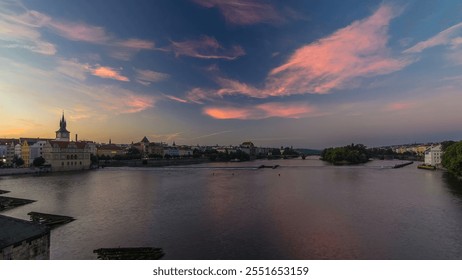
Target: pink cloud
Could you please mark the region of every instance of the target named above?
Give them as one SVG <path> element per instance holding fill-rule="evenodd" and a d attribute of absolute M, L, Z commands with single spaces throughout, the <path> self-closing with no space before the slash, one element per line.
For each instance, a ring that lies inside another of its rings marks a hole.
<path fill-rule="evenodd" d="M 176 101 L 182 103 L 189 103 L 189 101 L 188 100 L 177 97 L 170 95 L 168 95 L 164 94 L 164 96 L 171 100 Z"/>
<path fill-rule="evenodd" d="M 154 82 L 156 82 L 164 80 L 168 78 L 169 76 L 168 74 L 157 72 L 150 70 L 146 70 L 136 69 L 136 81 L 140 83 L 147 86 Z"/>
<path fill-rule="evenodd" d="M 45 55 L 54 55 L 57 51 L 56 46 L 53 44 L 43 39 L 40 32 L 36 29 L 38 24 L 39 24 L 43 21 L 47 21 L 47 18 L 43 17 L 38 17 L 32 22 L 28 21 L 26 16 L 22 15 L 15 15 L 6 10 L 2 10 L 0 5 L 0 37 L 5 44 L 2 44 L 2 47 L 11 48 L 17 48 L 26 49 L 33 52 Z"/>
<path fill-rule="evenodd" d="M 105 86 L 103 87 L 93 88 L 91 92 L 88 93 L 90 98 L 94 100 L 92 103 L 97 103 L 102 110 L 118 113 L 136 113 L 150 108 L 155 105 L 155 98 L 151 96 L 141 95 L 135 92 L 118 87 L 114 86 Z"/>
<path fill-rule="evenodd" d="M 120 81 L 128 82 L 129 80 L 127 77 L 123 76 L 120 74 L 120 70 L 115 69 L 110 67 L 99 66 L 96 68 L 91 70 L 91 73 L 96 76 L 103 78 L 108 78 Z"/>
<path fill-rule="evenodd" d="M 223 15 L 226 21 L 232 24 L 239 25 L 249 25 L 263 22 L 264 23 L 271 23 L 283 21 L 283 18 L 272 5 L 269 4 L 262 1 L 254 0 L 230 0 L 226 1 L 216 0 L 192 0 L 196 3 L 204 7 L 209 8 L 217 7 Z"/>
<path fill-rule="evenodd" d="M 236 45 L 232 46 L 230 49 L 226 49 L 221 46 L 216 39 L 207 36 L 203 36 L 198 40 L 192 40 L 180 42 L 176 42 L 172 41 L 170 48 L 174 52 L 176 56 L 187 56 L 205 59 L 220 59 L 233 60 L 241 56 L 245 55 L 245 51 L 240 46 Z"/>
<path fill-rule="evenodd" d="M 59 72 L 75 79 L 81 80 L 82 81 L 86 79 L 88 71 L 89 72 L 91 72 L 91 67 L 89 64 L 83 63 L 78 62 L 76 59 L 67 60 L 63 59 L 59 59 L 58 62 L 59 66 L 55 69 Z"/>
<path fill-rule="evenodd" d="M 333 90 L 348 87 L 351 82 L 357 78 L 381 75 L 397 71 L 408 65 L 411 61 L 404 59 L 396 59 L 390 56 L 390 52 L 387 48 L 389 22 L 395 17 L 392 7 L 382 5 L 374 14 L 367 18 L 353 23 L 348 26 L 337 31 L 331 35 L 296 50 L 286 63 L 272 70 L 267 80 L 267 88 L 279 95 L 286 95 L 300 93 L 327 93 Z"/>
<path fill-rule="evenodd" d="M 142 50 L 147 50 L 154 49 L 155 43 L 151 41 L 133 38 L 133 39 L 124 40 L 122 41 L 118 41 L 117 45 L 121 47 L 133 49 Z"/>
<path fill-rule="evenodd" d="M 403 53 L 419 53 L 428 48 L 434 47 L 440 45 L 448 45 L 457 46 L 462 44 L 462 40 L 461 36 L 457 37 L 460 33 L 462 29 L 462 22 L 452 26 L 442 31 L 433 37 L 427 40 L 420 42 L 416 44 L 410 48 L 406 49 Z"/>
<path fill-rule="evenodd" d="M 152 41 L 133 38 L 124 40 L 118 38 L 113 35 L 108 33 L 104 27 L 92 25 L 82 22 L 75 22 L 53 18 L 45 14 L 33 10 L 27 11 L 21 14 L 16 14 L 11 11 L 4 11 L 0 10 L 0 24 L 3 28 L 0 31 L 3 40 L 15 42 L 15 44 L 10 44 L 11 47 L 18 47 L 29 49 L 34 52 L 50 55 L 56 54 L 56 49 L 54 45 L 41 39 L 41 30 L 45 28 L 60 36 L 72 41 L 77 41 L 84 42 L 106 46 L 110 48 L 109 54 L 116 58 L 127 60 L 135 53 L 142 50 L 153 50 L 155 45 Z"/>
<path fill-rule="evenodd" d="M 147 109 L 148 108 L 153 107 L 154 103 L 152 99 L 147 97 L 139 96 L 132 96 L 127 102 L 128 108 L 123 112 L 128 113 L 133 113 L 142 111 Z"/>
<path fill-rule="evenodd" d="M 413 103 L 405 102 L 395 102 L 397 103 L 392 103 L 387 105 L 384 110 L 388 112 L 399 111 L 406 110 L 410 109 L 414 107 L 414 105 Z"/>
<path fill-rule="evenodd" d="M 80 41 L 98 44 L 104 44 L 110 40 L 110 36 L 106 32 L 104 28 L 96 26 L 92 26 L 84 23 L 77 23 L 52 20 L 47 24 L 51 29 L 61 36 L 73 41 Z"/>
<path fill-rule="evenodd" d="M 262 110 L 267 115 L 264 117 L 272 117 L 291 118 L 295 118 L 295 119 L 303 117 L 315 112 L 314 108 L 310 106 L 302 104 L 296 104 L 274 103 L 266 103 L 255 106 L 256 108 Z"/>
<path fill-rule="evenodd" d="M 253 106 L 239 107 L 232 106 L 218 107 L 208 107 L 204 108 L 203 113 L 215 119 L 263 119 L 272 117 L 289 118 L 297 118 L 306 117 L 314 114 L 317 111 L 312 107 L 305 104 L 291 104 L 279 103 L 273 102 L 275 103 L 266 103 Z"/>
<path fill-rule="evenodd" d="M 155 43 L 152 41 L 137 39 L 129 39 L 127 40 L 116 40 L 110 43 L 114 48 L 109 54 L 113 57 L 118 59 L 127 61 L 131 59 L 134 54 L 140 51 L 145 50 L 155 50 Z"/>
<path fill-rule="evenodd" d="M 217 78 L 216 82 L 221 88 L 214 90 L 196 88 L 187 93 L 187 97 L 192 101 L 199 103 L 203 100 L 212 99 L 229 95 L 245 95 L 257 98 L 264 98 L 272 96 L 285 96 L 297 94 L 324 94 L 329 93 L 336 89 L 343 89 L 357 86 L 359 78 L 388 74 L 402 69 L 413 62 L 409 59 L 392 57 L 387 47 L 388 37 L 388 24 L 397 15 L 390 6 L 382 5 L 370 17 L 354 22 L 348 26 L 338 30 L 331 35 L 299 48 L 291 55 L 285 63 L 271 70 L 266 79 L 265 84 L 261 89 L 241 82 L 224 78 Z"/>

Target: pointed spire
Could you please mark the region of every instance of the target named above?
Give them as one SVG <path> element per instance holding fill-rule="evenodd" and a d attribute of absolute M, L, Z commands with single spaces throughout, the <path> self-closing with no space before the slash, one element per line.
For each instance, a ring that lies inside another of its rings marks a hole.
<path fill-rule="evenodd" d="M 64 115 L 64 111 L 63 109 L 62 118 L 60 122 L 60 129 L 66 130 L 66 123 Z"/>

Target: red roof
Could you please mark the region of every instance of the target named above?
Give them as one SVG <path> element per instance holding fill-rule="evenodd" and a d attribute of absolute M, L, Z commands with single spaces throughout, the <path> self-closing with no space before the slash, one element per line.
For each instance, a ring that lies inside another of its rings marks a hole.
<path fill-rule="evenodd" d="M 63 141 L 51 140 L 53 141 L 49 141 L 52 146 L 58 145 L 61 148 L 71 148 L 68 146 L 74 146 L 79 149 L 83 149 L 86 147 L 87 143 L 83 142 L 75 142 Z"/>

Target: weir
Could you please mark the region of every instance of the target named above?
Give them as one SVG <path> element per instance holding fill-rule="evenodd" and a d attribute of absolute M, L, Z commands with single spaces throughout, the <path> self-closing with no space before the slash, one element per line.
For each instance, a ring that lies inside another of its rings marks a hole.
<path fill-rule="evenodd" d="M 32 222 L 49 226 L 52 228 L 71 222 L 75 220 L 73 217 L 67 216 L 58 215 L 42 213 L 38 212 L 29 212 L 28 215 L 29 215 Z"/>
<path fill-rule="evenodd" d="M 99 256 L 96 258 L 103 260 L 157 260 L 162 258 L 165 254 L 161 248 L 145 247 L 131 247 L 126 248 L 102 248 L 92 251 Z"/>
<path fill-rule="evenodd" d="M 2 211 L 10 209 L 24 205 L 35 202 L 35 200 L 23 199 L 10 197 L 0 196 L 0 211 Z"/>

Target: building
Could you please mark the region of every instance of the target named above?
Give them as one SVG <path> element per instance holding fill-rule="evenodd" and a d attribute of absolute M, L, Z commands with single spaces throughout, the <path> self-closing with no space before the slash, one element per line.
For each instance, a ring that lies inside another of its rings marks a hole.
<path fill-rule="evenodd" d="M 29 167 L 30 165 L 30 147 L 28 141 L 22 141 L 21 144 L 21 158 L 23 159 L 24 163 L 23 167 Z"/>
<path fill-rule="evenodd" d="M 113 158 L 115 156 L 121 156 L 126 154 L 126 153 L 125 149 L 114 144 L 105 144 L 107 145 L 102 145 L 97 148 L 97 154 L 99 157 L 104 156 Z"/>
<path fill-rule="evenodd" d="M 254 156 L 256 153 L 256 149 L 253 143 L 249 141 L 245 142 L 243 142 L 240 146 L 240 150 L 245 153 L 251 156 Z"/>
<path fill-rule="evenodd" d="M 30 145 L 30 157 L 31 163 L 30 161 L 31 165 L 35 159 L 39 157 L 43 157 L 43 146 L 48 142 L 44 140 L 40 140 L 34 143 L 35 144 Z"/>
<path fill-rule="evenodd" d="M 54 171 L 65 171 L 80 170 L 89 169 L 91 165 L 91 150 L 87 143 L 81 142 L 74 142 L 58 141 L 50 141 L 45 144 L 43 148 L 43 156 L 47 164 L 51 165 L 51 169 Z"/>
<path fill-rule="evenodd" d="M 56 133 L 56 139 L 48 141 L 47 143 L 43 145 L 43 151 L 42 153 L 47 165 L 50 165 L 53 171 L 65 171 L 89 169 L 91 165 L 91 158 L 92 146 L 89 142 L 70 141 L 70 133 L 66 128 L 66 122 L 63 115 L 60 124 L 60 129 Z"/>
<path fill-rule="evenodd" d="M 11 141 L 7 146 L 6 163 L 7 166 L 12 166 L 15 154 L 15 148 L 18 140 L 13 140 L 15 141 Z"/>
<path fill-rule="evenodd" d="M 437 167 L 441 165 L 443 152 L 442 151 L 442 146 L 440 145 L 436 145 L 438 146 L 432 146 L 425 151 L 425 156 L 424 161 L 425 159 L 425 164 L 434 166 L 438 166 Z"/>
<path fill-rule="evenodd" d="M 164 143 L 157 143 L 151 142 L 153 143 L 149 143 L 148 149 L 148 153 L 150 157 L 151 156 L 163 157 L 164 153 L 164 148 L 168 145 Z"/>
<path fill-rule="evenodd" d="M 0 144 L 0 162 L 2 162 L 2 164 L 5 164 L 6 162 L 7 153 L 8 149 L 8 145 L 4 144 Z"/>
<path fill-rule="evenodd" d="M 50 259 L 50 230 L 47 226 L 35 224 L 27 221 L 1 215 L 0 216 L 0 260 L 41 260 Z"/>

